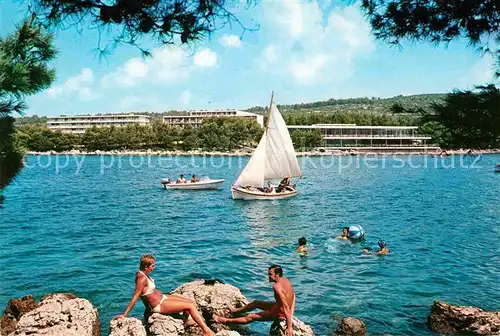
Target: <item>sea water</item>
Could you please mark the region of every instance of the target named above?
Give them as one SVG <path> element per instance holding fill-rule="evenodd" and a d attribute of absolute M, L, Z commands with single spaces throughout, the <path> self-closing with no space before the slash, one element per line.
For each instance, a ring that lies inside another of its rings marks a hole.
<path fill-rule="evenodd" d="M 478 306 L 488 310 L 499 310 L 500 248 L 500 174 L 494 172 L 494 164 L 500 160 L 499 156 L 434 158 L 430 156 L 326 157 L 301 157 L 303 178 L 295 179 L 299 192 L 298 197 L 277 201 L 236 201 L 231 198 L 230 188 L 247 161 L 246 157 L 146 157 L 55 156 L 27 156 L 25 168 L 5 192 L 5 201 L 0 210 L 1 231 L 0 238 L 0 307 L 5 307 L 10 298 L 32 294 L 38 299 L 48 292 L 71 292 L 92 302 L 98 309 L 104 335 L 108 332 L 110 319 L 125 310 L 133 292 L 134 278 L 141 254 L 152 253 L 157 257 L 157 267 L 152 275 L 159 289 L 166 293 L 184 283 L 200 277 L 220 279 L 239 288 L 250 299 L 272 300 L 272 287 L 267 278 L 267 268 L 272 264 L 280 264 L 296 290 L 296 316 L 311 325 L 317 335 L 327 335 L 344 315 L 357 317 L 365 322 L 371 335 L 432 335 L 425 323 L 433 300 L 443 300 L 454 304 Z M 227 180 L 218 191 L 165 191 L 159 181 L 166 177 L 176 178 L 179 174 L 205 176 Z M 366 232 L 366 241 L 361 245 L 335 239 L 345 225 L 362 225 Z M 378 239 L 385 239 L 391 252 L 385 256 L 365 255 L 362 245 L 376 249 Z M 305 258 L 295 252 L 298 237 L 308 238 L 309 254 Z M 269 322 L 260 322 L 249 325 L 249 330 L 256 335 L 268 332 Z M 130 315 L 142 318 L 143 306 L 139 301 Z"/>

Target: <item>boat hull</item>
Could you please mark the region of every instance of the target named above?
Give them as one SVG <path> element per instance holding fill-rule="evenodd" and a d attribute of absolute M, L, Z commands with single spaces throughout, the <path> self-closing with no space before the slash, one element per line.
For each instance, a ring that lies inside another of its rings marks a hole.
<path fill-rule="evenodd" d="M 198 182 L 190 183 L 192 182 L 182 183 L 161 183 L 164 185 L 165 189 L 176 190 L 213 190 L 218 189 L 224 182 L 223 178 L 218 180 L 210 180 Z"/>
<path fill-rule="evenodd" d="M 232 186 L 232 198 L 242 200 L 271 200 L 284 199 L 292 197 L 298 194 L 296 190 L 289 190 L 279 193 L 265 193 L 257 191 L 253 191 L 238 187 Z"/>

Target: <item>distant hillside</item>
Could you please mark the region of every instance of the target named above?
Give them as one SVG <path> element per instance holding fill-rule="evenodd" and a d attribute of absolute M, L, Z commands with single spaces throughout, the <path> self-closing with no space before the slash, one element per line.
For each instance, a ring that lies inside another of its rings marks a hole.
<path fill-rule="evenodd" d="M 442 103 L 447 94 L 421 94 L 406 96 L 400 95 L 390 98 L 367 98 L 331 99 L 323 101 L 285 105 L 277 105 L 281 112 L 286 114 L 303 112 L 308 113 L 351 112 L 363 112 L 392 113 L 391 108 L 394 104 L 399 104 L 406 108 L 427 108 L 433 103 Z M 184 111 L 172 110 L 159 113 L 143 111 L 142 113 L 138 111 L 122 112 L 123 113 L 145 114 L 150 116 L 152 121 L 156 120 L 160 121 L 163 115 L 175 115 L 185 113 Z M 19 126 L 29 124 L 46 124 L 47 117 L 34 116 L 17 118 L 15 124 Z M 268 107 L 256 106 L 244 110 L 244 111 L 261 114 L 265 114 Z"/>
<path fill-rule="evenodd" d="M 323 101 L 286 105 L 278 105 L 280 112 L 285 113 L 304 112 L 308 113 L 325 112 L 363 112 L 392 113 L 391 108 L 394 104 L 399 104 L 406 108 L 428 108 L 434 103 L 442 103 L 447 94 L 421 94 L 406 96 L 400 95 L 389 98 L 360 98 L 338 99 L 331 99 Z M 266 112 L 267 107 L 256 106 L 245 110 L 245 111 L 262 114 Z"/>

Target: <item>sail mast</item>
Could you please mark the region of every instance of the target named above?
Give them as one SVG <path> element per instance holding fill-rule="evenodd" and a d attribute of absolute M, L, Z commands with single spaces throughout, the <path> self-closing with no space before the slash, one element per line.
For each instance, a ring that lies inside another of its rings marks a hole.
<path fill-rule="evenodd" d="M 271 99 L 268 111 L 267 121 L 265 131 L 266 133 L 268 130 L 268 129 L 270 121 L 272 105 L 273 103 L 274 91 L 272 91 Z"/>

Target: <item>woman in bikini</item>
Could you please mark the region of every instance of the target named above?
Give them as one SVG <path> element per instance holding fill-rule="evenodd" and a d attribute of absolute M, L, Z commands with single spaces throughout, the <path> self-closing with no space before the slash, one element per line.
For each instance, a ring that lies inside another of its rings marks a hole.
<path fill-rule="evenodd" d="M 200 315 L 193 300 L 176 295 L 166 295 L 157 290 L 154 281 L 149 274 L 155 269 L 155 258 L 151 255 L 142 255 L 140 262 L 140 269 L 136 275 L 134 294 L 124 313 L 115 317 L 126 317 L 140 297 L 145 305 L 151 312 L 165 314 L 184 313 L 184 323 L 186 327 L 189 316 L 192 316 L 193 320 L 200 326 L 203 331 L 203 336 L 210 336 L 215 335 L 206 324 Z"/>

